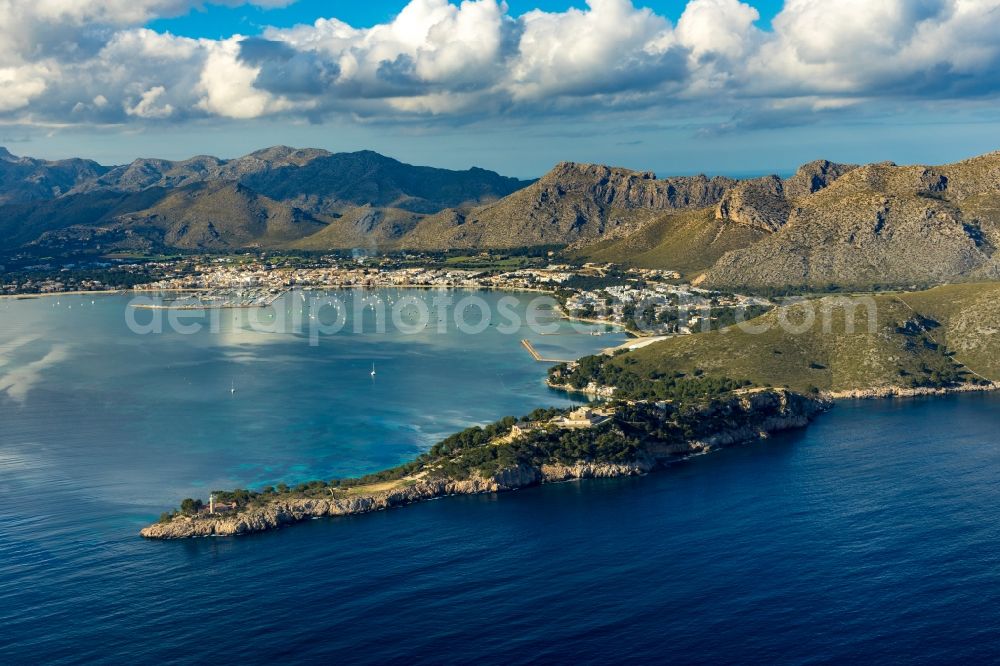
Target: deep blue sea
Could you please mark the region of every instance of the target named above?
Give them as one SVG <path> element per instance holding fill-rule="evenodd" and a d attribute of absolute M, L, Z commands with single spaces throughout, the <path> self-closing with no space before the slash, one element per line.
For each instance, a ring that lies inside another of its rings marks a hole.
<path fill-rule="evenodd" d="M 410 459 L 449 431 L 544 405 L 569 404 L 543 385 L 545 365 L 534 362 L 519 344 L 526 337 L 547 357 L 575 356 L 621 340 L 575 333 L 562 323 L 556 335 L 504 334 L 489 326 L 483 333 L 328 335 L 311 347 L 304 333 L 255 333 L 232 310 L 217 333 L 136 335 L 124 324 L 125 297 L 0 300 L 0 663 L 221 663 L 244 662 L 455 663 L 658 661 L 715 663 L 984 662 L 1000 658 L 1000 397 L 978 396 L 840 404 L 808 429 L 694 459 L 644 478 L 564 483 L 495 496 L 456 497 L 365 516 L 318 520 L 262 535 L 169 542 L 143 541 L 136 530 L 182 497 L 220 488 L 356 474 Z"/>

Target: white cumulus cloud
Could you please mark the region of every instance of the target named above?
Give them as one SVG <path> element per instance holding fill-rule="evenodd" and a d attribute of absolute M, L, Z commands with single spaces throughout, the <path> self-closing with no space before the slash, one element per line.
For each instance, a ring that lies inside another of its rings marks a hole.
<path fill-rule="evenodd" d="M 48 72 L 41 66 L 26 65 L 19 67 L 0 67 L 0 113 L 22 109 L 28 106 L 31 101 L 41 95 L 47 87 Z"/>
<path fill-rule="evenodd" d="M 161 86 L 156 86 L 142 93 L 138 102 L 131 106 L 126 107 L 126 113 L 131 116 L 136 116 L 142 118 L 159 119 L 168 118 L 173 114 L 174 110 L 173 106 L 168 103 L 161 103 L 160 99 L 166 91 L 165 87 Z"/>
<path fill-rule="evenodd" d="M 761 28 L 752 0 L 689 0 L 677 24 L 628 0 L 589 0 L 586 8 L 554 12 L 535 10 L 516 17 L 498 0 L 411 0 L 392 21 L 360 29 L 332 17 L 287 29 L 265 28 L 259 35 L 218 40 L 184 38 L 142 27 L 153 17 L 180 15 L 202 4 L 197 0 L 0 0 L 0 118 L 25 122 L 103 123 L 180 122 L 197 116 L 243 119 L 282 115 L 319 119 L 339 114 L 400 119 L 421 116 L 460 119 L 547 113 L 600 114 L 619 110 L 684 108 L 716 113 L 721 108 L 738 108 L 744 116 L 771 112 L 808 114 L 860 106 L 874 99 L 926 101 L 997 97 L 1000 87 L 1000 0 L 788 0 L 768 30 Z M 255 0 L 252 5 L 287 5 L 289 0 Z"/>
<path fill-rule="evenodd" d="M 290 109 L 292 105 L 287 100 L 275 96 L 254 86 L 254 82 L 261 70 L 241 62 L 239 58 L 240 37 L 210 44 L 207 48 L 208 53 L 201 72 L 198 88 L 205 95 L 197 102 L 197 108 L 216 115 L 237 119 L 254 118 Z"/>

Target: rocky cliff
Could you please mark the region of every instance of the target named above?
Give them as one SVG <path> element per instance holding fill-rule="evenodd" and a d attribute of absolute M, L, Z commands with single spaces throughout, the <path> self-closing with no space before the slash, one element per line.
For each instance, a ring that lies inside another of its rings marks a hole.
<path fill-rule="evenodd" d="M 582 478 L 611 477 L 644 474 L 652 469 L 650 464 L 638 461 L 633 464 L 609 464 L 579 463 L 573 466 L 551 465 L 536 467 L 523 465 L 504 469 L 489 477 L 474 476 L 465 480 L 443 479 L 420 481 L 398 488 L 367 494 L 346 497 L 281 499 L 269 501 L 266 505 L 245 510 L 230 515 L 187 517 L 178 517 L 169 522 L 152 524 L 140 532 L 142 537 L 164 539 L 204 536 L 230 536 L 270 530 L 312 518 L 361 514 L 396 507 L 445 496 L 504 492 L 548 482 Z"/>
<path fill-rule="evenodd" d="M 829 186 L 839 178 L 857 168 L 857 165 L 836 163 L 825 160 L 818 160 L 801 165 L 792 177 L 784 181 L 783 186 L 785 196 L 789 199 L 794 199 L 817 192 Z"/>
<path fill-rule="evenodd" d="M 445 248 L 450 247 L 517 247 L 551 244 L 571 244 L 628 236 L 666 211 L 699 209 L 715 205 L 737 181 L 728 178 L 699 176 L 657 179 L 653 173 L 600 165 L 562 162 L 533 184 L 498 201 L 466 212 L 447 211 L 422 221 L 400 243 L 409 247 Z"/>
<path fill-rule="evenodd" d="M 633 460 L 625 462 L 597 462 L 581 460 L 571 464 L 549 462 L 536 465 L 520 464 L 504 468 L 489 476 L 473 474 L 466 478 L 413 479 L 388 489 L 354 494 L 331 490 L 329 497 L 277 497 L 230 514 L 182 516 L 150 525 L 139 533 L 145 538 L 170 539 L 204 536 L 231 536 L 264 531 L 319 517 L 353 515 L 392 508 L 449 495 L 496 493 L 542 484 L 578 479 L 603 478 L 643 475 L 680 457 L 759 440 L 774 432 L 802 427 L 827 406 L 825 402 L 784 391 L 769 390 L 746 393 L 727 400 L 714 402 L 704 411 L 705 423 L 725 424 L 686 440 L 667 442 L 640 450 Z"/>
<path fill-rule="evenodd" d="M 991 392 L 1000 390 L 1000 382 L 991 382 L 983 384 L 965 384 L 953 387 L 941 388 L 920 387 L 914 388 L 908 387 L 892 386 L 876 388 L 826 392 L 825 397 L 832 400 L 852 399 L 857 400 L 865 400 L 891 398 L 905 398 L 935 396 L 941 396 L 956 393 L 974 393 Z"/>
<path fill-rule="evenodd" d="M 741 182 L 728 191 L 716 207 L 716 219 L 724 220 L 768 232 L 776 232 L 787 222 L 791 206 L 787 198 L 782 180 L 776 176 L 767 177 Z"/>
<path fill-rule="evenodd" d="M 716 207 L 716 219 L 729 221 L 771 233 L 779 231 L 788 221 L 795 200 L 827 188 L 839 178 L 855 169 L 856 165 L 838 164 L 822 159 L 801 166 L 793 177 L 785 180 L 773 175 L 739 182 L 727 191 Z"/>
<path fill-rule="evenodd" d="M 706 285 L 740 287 L 826 286 L 917 285 L 972 279 L 998 279 L 1000 270 L 996 252 L 1000 237 L 1000 152 L 954 164 L 934 167 L 882 163 L 853 168 L 830 182 L 801 177 L 795 191 L 801 193 L 812 187 L 808 182 L 826 183 L 822 188 L 788 200 L 787 213 L 782 211 L 775 191 L 743 186 L 733 192 L 734 203 L 719 212 L 738 222 L 768 225 L 774 232 L 752 245 L 727 253 L 706 273 Z M 760 196 L 735 196 L 745 190 Z"/>
<path fill-rule="evenodd" d="M 569 194 L 577 194 L 599 203 L 615 208 L 640 208 L 660 211 L 685 208 L 701 208 L 715 204 L 727 190 L 735 185 L 737 181 L 723 177 L 708 178 L 704 175 L 658 179 L 653 172 L 643 172 L 595 164 L 583 164 L 571 162 L 561 162 L 537 182 L 536 190 L 540 198 L 549 200 Z"/>

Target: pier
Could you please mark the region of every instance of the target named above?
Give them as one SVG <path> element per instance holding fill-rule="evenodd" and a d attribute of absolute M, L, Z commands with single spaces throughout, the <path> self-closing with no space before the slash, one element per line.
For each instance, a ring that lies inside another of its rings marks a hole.
<path fill-rule="evenodd" d="M 574 362 L 571 360 L 551 359 L 542 357 L 540 353 L 536 350 L 530 340 L 522 338 L 521 343 L 529 353 L 533 357 L 535 361 L 549 363 L 569 363 Z"/>

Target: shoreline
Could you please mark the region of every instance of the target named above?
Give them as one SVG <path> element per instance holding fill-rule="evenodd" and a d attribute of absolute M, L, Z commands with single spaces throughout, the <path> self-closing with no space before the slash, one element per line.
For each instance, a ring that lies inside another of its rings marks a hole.
<path fill-rule="evenodd" d="M 378 285 L 329 284 L 287 288 L 284 293 L 296 291 L 345 290 L 359 290 L 374 291 L 392 289 L 420 289 L 450 291 L 462 290 L 471 291 L 494 291 L 512 293 L 537 293 L 551 296 L 556 300 L 556 290 L 543 288 L 461 285 L 442 285 L 408 284 Z M 199 293 L 211 290 L 204 288 L 163 288 L 151 289 L 139 286 L 128 289 L 100 290 L 77 290 L 54 292 L 10 294 L 0 294 L 0 299 L 30 300 L 34 298 L 82 295 L 110 295 L 170 293 L 174 294 Z M 610 327 L 613 332 L 624 332 L 633 343 L 646 341 L 650 338 L 640 336 L 629 330 L 622 324 L 616 322 L 592 318 L 575 317 L 564 310 L 561 304 L 557 304 L 553 311 L 557 312 L 560 319 Z M 203 310 L 208 309 L 249 309 L 269 307 L 269 304 L 261 305 L 224 304 L 186 305 L 179 306 L 160 304 L 131 304 L 130 308 L 143 309 Z"/>
<path fill-rule="evenodd" d="M 595 478 L 613 478 L 645 475 L 698 455 L 766 439 L 772 434 L 786 430 L 807 427 L 817 415 L 847 400 L 928 397 L 967 393 L 985 393 L 1000 390 L 1000 381 L 985 385 L 966 385 L 944 388 L 918 388 L 888 387 L 819 393 L 811 396 L 784 389 L 761 388 L 734 393 L 718 407 L 714 401 L 699 407 L 699 420 L 711 423 L 719 409 L 732 416 L 721 429 L 675 441 L 661 440 L 644 443 L 632 459 L 613 462 L 597 459 L 561 463 L 553 460 L 518 464 L 487 475 L 475 472 L 463 478 L 445 477 L 427 478 L 427 468 L 393 481 L 342 488 L 324 488 L 330 494 L 317 497 L 294 492 L 266 498 L 262 504 L 254 502 L 231 513 L 214 515 L 176 515 L 167 521 L 150 524 L 139 532 L 143 538 L 169 540 L 205 536 L 234 536 L 277 529 L 309 519 L 363 514 L 454 495 L 501 493 L 546 484 Z M 552 390 L 589 395 L 593 399 L 611 399 L 615 393 L 613 387 L 588 387 L 581 389 L 545 381 Z M 484 445 L 495 446 L 516 436 L 512 434 Z M 781 407 L 774 411 L 776 396 Z"/>
<path fill-rule="evenodd" d="M 325 488 L 320 497 L 289 494 L 273 497 L 226 514 L 179 515 L 147 526 L 139 532 L 143 538 L 168 540 L 207 536 L 234 536 L 271 530 L 313 518 L 355 515 L 393 508 L 453 495 L 500 493 L 529 487 L 580 479 L 613 478 L 644 475 L 701 454 L 765 440 L 775 433 L 805 427 L 818 415 L 830 407 L 830 402 L 781 390 L 767 390 L 731 397 L 724 406 L 709 405 L 700 407 L 699 415 L 709 420 L 737 409 L 745 418 L 737 424 L 726 421 L 724 427 L 672 441 L 660 440 L 645 443 L 630 460 L 579 460 L 569 463 L 543 461 L 503 467 L 488 476 L 476 471 L 465 478 L 444 477 L 426 478 L 426 470 L 397 480 L 344 489 Z M 495 446 L 500 442 L 490 442 L 484 446 Z"/>
<path fill-rule="evenodd" d="M 824 398 L 836 401 L 889 399 L 898 398 L 931 397 L 967 393 L 986 393 L 1000 391 L 1000 382 L 992 382 L 984 385 L 968 384 L 951 387 L 934 388 L 930 387 L 917 387 L 913 388 L 893 386 L 870 389 L 859 389 L 821 392 L 820 395 Z"/>
<path fill-rule="evenodd" d="M 282 295 L 296 291 L 340 291 L 351 290 L 374 291 L 397 289 L 417 289 L 449 291 L 491 291 L 511 293 L 535 293 L 553 296 L 557 293 L 553 290 L 536 288 L 463 285 L 433 285 L 413 284 L 375 285 L 371 286 L 361 285 L 330 284 L 287 289 Z M 3 294 L 0 298 L 19 299 L 29 299 L 39 297 L 64 296 L 94 294 L 98 295 L 153 294 L 160 293 L 183 294 L 194 294 L 206 291 L 202 288 L 161 288 L 155 289 L 133 288 L 131 289 L 79 291 L 14 294 Z M 576 317 L 566 312 L 560 304 L 551 309 L 562 319 L 609 327 L 609 333 L 622 332 L 629 337 L 629 341 L 620 346 L 609 348 L 604 352 L 638 344 L 644 346 L 669 336 L 640 337 L 619 323 L 597 319 Z M 251 309 L 268 307 L 272 304 L 217 304 L 185 305 L 151 304 L 128 304 L 134 309 L 163 310 Z"/>
<path fill-rule="evenodd" d="M 236 536 L 272 530 L 315 518 L 359 515 L 451 496 L 502 493 L 542 485 L 589 478 L 615 478 L 644 475 L 654 470 L 654 465 L 646 460 L 632 463 L 579 463 L 572 465 L 519 466 L 505 469 L 489 477 L 474 477 L 466 480 L 440 479 L 419 482 L 401 487 L 347 497 L 315 498 L 293 498 L 271 501 L 265 506 L 229 514 L 219 514 L 219 518 L 189 517 L 176 518 L 169 523 L 154 523 L 140 530 L 140 536 L 149 539 L 167 540 L 214 536 Z"/>
<path fill-rule="evenodd" d="M 744 419 L 708 435 L 677 442 L 662 442 L 642 448 L 632 460 L 623 461 L 577 460 L 571 463 L 544 462 L 503 468 L 491 475 L 473 474 L 466 478 L 423 478 L 423 472 L 394 481 L 355 487 L 345 491 L 327 488 L 330 497 L 279 496 L 231 513 L 213 515 L 177 516 L 166 522 L 153 523 L 142 529 L 139 535 L 147 539 L 168 540 L 208 536 L 235 536 L 272 530 L 314 518 L 358 515 L 455 495 L 494 494 L 553 483 L 596 478 L 615 478 L 646 475 L 698 455 L 733 446 L 748 445 L 782 431 L 807 427 L 817 415 L 846 400 L 903 397 L 928 397 L 962 393 L 983 393 L 1000 390 L 1000 381 L 986 386 L 970 385 L 947 388 L 904 388 L 900 387 L 823 393 L 812 397 L 781 389 L 761 389 L 731 396 L 728 404 L 742 406 Z M 756 411 L 775 396 L 780 398 L 780 410 L 761 419 Z M 586 393 L 594 397 L 611 397 L 613 392 L 602 393 L 547 383 L 551 388 L 568 392 Z M 710 419 L 712 407 L 707 407 L 705 412 Z"/>
<path fill-rule="evenodd" d="M 819 399 L 834 402 L 845 401 L 894 399 L 898 398 L 935 397 L 955 394 L 1000 392 L 1000 382 L 992 382 L 988 384 L 967 384 L 951 387 L 904 387 L 894 386 L 836 391 L 822 391 L 817 395 Z M 614 397 L 615 387 L 600 386 L 592 383 L 582 388 L 577 388 L 567 384 L 556 384 L 546 378 L 546 385 L 551 389 L 571 394 L 581 394 L 596 399 L 608 399 Z"/>
<path fill-rule="evenodd" d="M 116 289 L 114 290 L 78 290 L 54 292 L 23 293 L 17 294 L 0 294 L 0 299 L 5 299 L 28 300 L 38 298 L 84 295 L 108 295 L 125 294 L 134 290 L 126 289 Z"/>
<path fill-rule="evenodd" d="M 240 507 L 229 513 L 209 515 L 195 511 L 193 515 L 167 513 L 161 521 L 141 529 L 140 536 L 151 539 L 176 539 L 203 536 L 232 536 L 275 529 L 313 518 L 363 514 L 453 495 L 507 492 L 528 487 L 571 480 L 644 475 L 692 455 L 767 438 L 772 432 L 808 426 L 814 415 L 843 401 L 941 396 L 951 394 L 1000 391 L 1000 382 L 942 387 L 907 387 L 897 386 L 798 393 L 779 388 L 759 388 L 752 391 L 730 393 L 725 397 L 696 405 L 695 421 L 702 423 L 694 432 L 719 427 L 701 441 L 684 436 L 656 434 L 660 441 L 652 442 L 645 437 L 635 440 L 640 448 L 629 451 L 638 455 L 630 458 L 613 457 L 604 449 L 591 449 L 584 459 L 562 458 L 542 446 L 549 458 L 538 459 L 535 453 L 517 459 L 517 465 L 502 467 L 494 473 L 483 471 L 497 468 L 456 467 L 451 463 L 463 460 L 454 450 L 428 462 L 423 455 L 412 463 L 420 474 L 405 469 L 405 476 L 393 476 L 394 470 L 382 470 L 369 476 L 393 481 L 374 483 L 367 478 L 349 480 L 349 484 L 317 482 L 318 491 L 306 489 L 256 492 L 241 491 Z M 720 426 L 715 405 L 753 404 L 776 395 L 782 396 L 782 405 L 816 405 L 815 410 L 804 417 L 800 413 L 789 420 L 775 419 L 760 425 L 758 413 L 730 411 L 724 425 Z M 415 285 L 321 285 L 304 290 L 375 291 L 394 289 L 434 289 L 442 291 L 495 291 L 551 293 L 541 290 L 473 286 Z M 592 384 L 580 389 L 546 380 L 549 389 L 570 394 L 582 394 L 593 400 L 613 399 L 616 389 Z M 608 326 L 620 331 L 623 327 L 614 323 L 573 317 L 559 304 L 551 310 L 558 318 Z M 524 419 L 501 440 L 511 443 L 540 426 Z M 633 349 L 662 340 L 662 336 L 631 339 L 613 349 Z M 613 431 L 619 438 L 634 430 L 615 420 Z M 668 432 L 674 422 L 661 414 L 660 418 Z M 666 416 L 678 413 L 670 405 L 661 408 Z M 475 446 L 489 447 L 503 443 L 499 439 Z M 538 353 L 522 339 L 522 343 L 538 361 Z M 626 403 L 618 402 L 611 409 L 611 417 Z M 525 439 L 532 447 L 546 439 Z M 155 293 L 163 290 L 137 289 L 135 293 Z M 575 428 L 558 428 L 555 433 L 569 432 Z M 238 308 L 267 307 L 259 305 L 242 305 Z M 201 290 L 175 290 L 199 294 Z M 191 309 L 226 307 L 209 305 Z M 542 426 L 552 434 L 551 426 Z"/>
<path fill-rule="evenodd" d="M 577 388 L 567 384 L 557 384 L 552 382 L 547 378 L 545 382 L 548 388 L 570 394 L 582 394 L 596 400 L 612 398 L 616 390 L 616 387 L 601 386 L 594 383 L 593 382 L 586 387 L 582 388 Z"/>
<path fill-rule="evenodd" d="M 580 317 L 572 315 L 560 304 L 557 309 L 561 317 L 571 321 L 580 321 L 580 322 L 611 327 L 625 333 L 632 341 L 641 340 L 644 338 L 629 330 L 621 323 L 594 318 Z M 555 291 L 550 291 L 549 294 L 555 294 Z"/>

